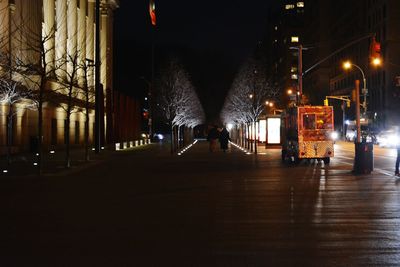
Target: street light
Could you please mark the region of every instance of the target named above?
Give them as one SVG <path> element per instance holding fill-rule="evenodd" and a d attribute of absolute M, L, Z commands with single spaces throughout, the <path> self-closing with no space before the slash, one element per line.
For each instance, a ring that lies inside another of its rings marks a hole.
<path fill-rule="evenodd" d="M 350 69 L 354 66 L 355 67 L 361 72 L 363 79 L 363 87 L 362 91 L 363 95 L 363 104 L 362 104 L 364 112 L 364 117 L 366 117 L 367 109 L 367 94 L 368 92 L 366 84 L 366 79 L 365 74 L 361 67 L 355 64 L 348 60 L 343 63 L 343 67 L 345 70 L 349 70 Z M 380 66 L 382 65 L 382 61 L 381 58 L 377 57 L 372 60 L 372 65 L 376 67 Z"/>
<path fill-rule="evenodd" d="M 356 101 L 356 114 L 357 136 L 357 141 L 355 144 L 355 156 L 353 170 L 356 173 L 370 173 L 373 169 L 373 147 L 371 143 L 361 142 L 360 111 L 359 88 L 360 81 L 358 80 L 355 81 Z M 354 66 L 361 72 L 363 79 L 363 92 L 364 100 L 362 105 L 364 109 L 364 115 L 366 115 L 367 109 L 366 97 L 367 91 L 366 84 L 366 80 L 364 72 L 359 66 L 349 61 L 345 61 L 343 65 L 343 69 L 350 69 Z M 375 58 L 372 62 L 373 65 L 378 66 L 382 63 L 380 58 Z"/>
<path fill-rule="evenodd" d="M 343 63 L 343 68 L 346 70 L 350 70 L 353 66 L 355 67 L 361 72 L 363 80 L 363 87 L 362 91 L 363 95 L 363 104 L 362 104 L 364 112 L 364 117 L 366 116 L 367 108 L 367 98 L 366 100 L 367 95 L 366 78 L 364 72 L 361 68 L 361 67 L 355 64 L 350 61 L 347 61 Z"/>

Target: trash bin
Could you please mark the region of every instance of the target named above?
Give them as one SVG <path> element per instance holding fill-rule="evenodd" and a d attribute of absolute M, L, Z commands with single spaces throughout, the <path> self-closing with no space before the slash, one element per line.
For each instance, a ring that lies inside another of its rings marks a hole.
<path fill-rule="evenodd" d="M 359 143 L 355 143 L 355 157 L 354 168 L 353 170 L 355 174 L 370 174 L 373 170 L 373 143 L 371 142 L 363 142 Z"/>

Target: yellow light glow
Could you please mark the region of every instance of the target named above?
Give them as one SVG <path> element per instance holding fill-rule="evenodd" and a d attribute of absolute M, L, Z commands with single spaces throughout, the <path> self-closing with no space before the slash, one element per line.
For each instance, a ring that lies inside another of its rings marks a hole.
<path fill-rule="evenodd" d="M 290 89 L 289 88 L 287 92 L 289 95 L 293 94 L 293 91 Z"/>
<path fill-rule="evenodd" d="M 382 62 L 381 58 L 377 57 L 378 58 L 373 58 L 372 63 L 374 66 L 379 66 L 383 63 Z"/>
<path fill-rule="evenodd" d="M 266 101 L 265 104 L 268 105 L 269 105 L 269 101 Z"/>
<path fill-rule="evenodd" d="M 299 41 L 299 37 L 297 36 L 292 36 L 291 38 L 291 42 L 294 43 L 298 43 Z"/>
<path fill-rule="evenodd" d="M 343 68 L 346 69 L 350 69 L 352 67 L 352 63 L 349 61 L 347 61 L 343 63 Z"/>
<path fill-rule="evenodd" d="M 273 101 L 272 103 L 271 101 L 269 104 L 270 107 L 273 107 L 274 105 Z"/>
<path fill-rule="evenodd" d="M 253 98 L 253 94 L 250 94 L 249 97 L 251 100 Z"/>

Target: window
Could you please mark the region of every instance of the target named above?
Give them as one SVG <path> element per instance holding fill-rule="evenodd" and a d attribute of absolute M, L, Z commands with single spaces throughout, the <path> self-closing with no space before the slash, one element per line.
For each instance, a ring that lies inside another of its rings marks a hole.
<path fill-rule="evenodd" d="M 294 43 L 298 43 L 299 41 L 299 37 L 297 36 L 292 36 L 291 38 L 291 42 Z"/>
<path fill-rule="evenodd" d="M 293 4 L 286 4 L 285 7 L 286 10 L 294 9 L 295 7 L 295 5 Z"/>
<path fill-rule="evenodd" d="M 296 74 L 291 74 L 291 79 L 296 80 L 298 79 L 298 75 Z"/>
<path fill-rule="evenodd" d="M 304 2 L 297 2 L 297 7 L 300 8 L 304 8 Z"/>
<path fill-rule="evenodd" d="M 315 120 L 316 122 L 315 114 L 304 114 L 303 117 L 303 128 L 306 130 L 315 130 L 316 126 Z"/>
<path fill-rule="evenodd" d="M 297 73 L 297 69 L 298 70 L 296 66 L 292 66 L 291 69 L 291 73 Z"/>

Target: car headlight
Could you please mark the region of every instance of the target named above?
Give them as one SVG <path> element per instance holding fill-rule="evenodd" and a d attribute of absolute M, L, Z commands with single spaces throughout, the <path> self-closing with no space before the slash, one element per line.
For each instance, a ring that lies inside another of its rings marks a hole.
<path fill-rule="evenodd" d="M 400 143 L 400 137 L 397 135 L 392 135 L 388 136 L 387 140 L 390 144 L 390 145 L 394 146 L 398 146 Z"/>
<path fill-rule="evenodd" d="M 339 136 L 337 132 L 335 131 L 331 133 L 331 137 L 333 141 L 334 139 L 334 141 L 338 139 Z"/>

